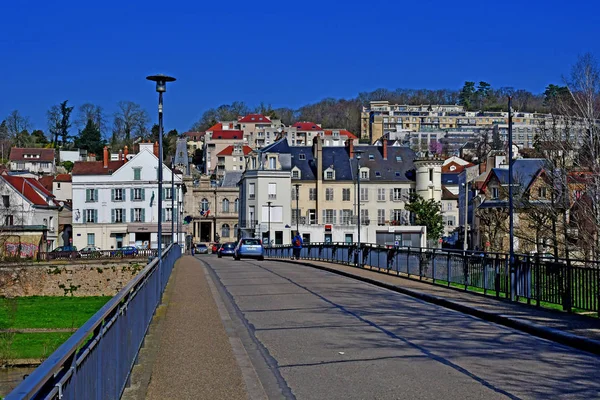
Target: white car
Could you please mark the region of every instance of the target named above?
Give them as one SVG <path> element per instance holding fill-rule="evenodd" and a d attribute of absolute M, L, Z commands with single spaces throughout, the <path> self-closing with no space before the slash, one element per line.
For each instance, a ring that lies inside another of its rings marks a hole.
<path fill-rule="evenodd" d="M 79 253 L 80 253 L 81 257 L 85 257 L 92 258 L 99 257 L 102 255 L 101 251 L 102 251 L 99 247 L 95 246 L 88 246 L 82 249 L 81 249 Z"/>

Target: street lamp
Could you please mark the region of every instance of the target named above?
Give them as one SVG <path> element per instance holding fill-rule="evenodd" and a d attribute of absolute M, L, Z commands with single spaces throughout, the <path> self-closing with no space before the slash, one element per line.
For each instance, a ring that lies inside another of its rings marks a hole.
<path fill-rule="evenodd" d="M 163 148 L 162 144 L 163 140 L 163 93 L 166 92 L 166 83 L 175 81 L 175 78 L 161 74 L 149 76 L 145 79 L 156 82 L 156 90 L 159 94 L 158 110 L 159 124 L 159 133 L 158 137 L 159 143 L 158 168 L 158 247 L 159 269 L 162 263 L 161 252 L 162 254 L 162 199 L 163 161 Z"/>
<path fill-rule="evenodd" d="M 270 239 L 271 232 L 270 231 L 270 210 L 272 202 L 270 201 L 267 202 L 268 206 L 268 235 L 267 233 L 268 246 L 270 247 L 271 240 Z"/>
<path fill-rule="evenodd" d="M 514 256 L 514 227 L 513 204 L 513 162 L 512 164 L 513 154 L 512 121 L 512 97 L 508 96 L 508 145 L 509 149 L 508 172 L 508 176 L 509 194 L 508 192 L 509 202 L 509 268 L 511 279 L 511 299 L 513 302 L 516 298 L 516 290 Z"/>
<path fill-rule="evenodd" d="M 360 267 L 361 265 L 361 220 L 360 213 L 361 215 L 360 204 L 360 162 L 361 156 L 364 151 L 362 150 L 355 150 L 354 152 L 357 163 L 357 192 L 356 196 L 357 200 L 357 243 L 358 247 L 357 254 L 357 266 Z"/>
<path fill-rule="evenodd" d="M 296 205 L 296 233 L 299 234 L 299 186 L 300 188 L 301 184 L 297 183 L 293 185 L 295 186 Z"/>
<path fill-rule="evenodd" d="M 174 183 L 174 163 L 172 159 L 171 164 L 171 217 L 171 231 L 172 243 L 176 243 L 176 233 L 174 229 L 174 225 L 176 213 L 175 211 L 174 204 L 175 193 L 174 188 L 175 188 Z"/>
<path fill-rule="evenodd" d="M 216 186 L 214 190 L 213 190 L 215 202 L 213 218 L 214 220 L 214 241 L 216 242 L 218 241 L 217 236 L 218 235 L 217 230 L 217 211 L 218 207 L 217 200 L 217 191 Z"/>

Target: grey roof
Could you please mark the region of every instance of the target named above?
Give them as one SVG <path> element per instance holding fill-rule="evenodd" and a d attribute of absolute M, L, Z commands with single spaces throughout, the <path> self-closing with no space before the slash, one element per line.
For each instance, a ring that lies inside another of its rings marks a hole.
<path fill-rule="evenodd" d="M 513 180 L 515 184 L 519 184 L 523 189 L 527 188 L 538 173 L 542 169 L 546 166 L 547 162 L 544 159 L 536 158 L 530 159 L 520 159 L 514 160 L 512 165 L 513 173 Z M 509 176 L 507 168 L 495 168 L 492 170 L 502 184 L 508 184 L 508 178 Z"/>
<path fill-rule="evenodd" d="M 442 173 L 442 185 L 457 185 L 459 184 L 458 179 L 458 175 L 460 174 L 454 173 Z"/>
<path fill-rule="evenodd" d="M 223 187 L 233 187 L 231 188 L 237 187 L 237 185 L 240 180 L 243 173 L 242 171 L 226 171 L 224 175 L 220 186 Z"/>
<path fill-rule="evenodd" d="M 360 162 L 361 167 L 369 167 L 369 181 L 375 181 L 379 180 L 386 181 L 415 181 L 415 171 L 414 160 L 416 156 L 415 152 L 408 147 L 400 146 L 387 146 L 387 160 L 383 159 L 382 146 L 356 146 L 355 150 L 363 150 Z M 353 170 L 356 171 L 356 160 L 352 159 Z"/>

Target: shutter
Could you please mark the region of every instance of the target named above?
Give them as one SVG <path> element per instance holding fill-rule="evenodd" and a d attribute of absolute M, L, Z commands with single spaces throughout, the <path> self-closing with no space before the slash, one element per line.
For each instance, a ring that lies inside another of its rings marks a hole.
<path fill-rule="evenodd" d="M 83 209 L 82 212 L 82 223 L 85 224 L 86 222 L 86 209 Z"/>
<path fill-rule="evenodd" d="M 326 220 L 327 222 L 326 217 L 326 210 L 322 210 L 322 212 L 323 224 L 327 223 Z"/>
<path fill-rule="evenodd" d="M 143 187 L 141 190 L 141 200 L 144 201 L 145 201 L 145 190 Z"/>
<path fill-rule="evenodd" d="M 130 214 L 131 220 L 129 221 L 133 222 L 135 221 L 134 214 L 134 210 L 132 207 L 130 210 Z"/>
<path fill-rule="evenodd" d="M 162 190 L 162 199 L 165 200 L 167 198 L 166 193 L 167 192 L 166 188 L 163 187 Z"/>
<path fill-rule="evenodd" d="M 392 201 L 393 201 L 393 196 L 394 190 L 392 189 L 394 188 L 390 189 L 389 200 Z"/>
<path fill-rule="evenodd" d="M 90 200 L 90 189 L 86 189 L 86 202 L 89 202 Z"/>
<path fill-rule="evenodd" d="M 122 213 L 122 222 L 125 223 L 127 222 L 126 215 L 126 209 L 121 209 Z"/>
<path fill-rule="evenodd" d="M 122 199 L 124 201 L 126 201 L 126 191 L 125 189 L 121 189 Z"/>
<path fill-rule="evenodd" d="M 145 208 L 142 208 L 141 211 L 141 222 L 145 222 Z"/>
<path fill-rule="evenodd" d="M 98 189 L 94 189 L 94 198 L 96 202 L 99 201 L 98 194 Z"/>
<path fill-rule="evenodd" d="M 114 202 L 115 200 L 115 189 L 111 189 L 111 201 Z M 114 215 L 114 211 L 113 209 L 113 213 Z M 114 219 L 113 217 L 113 221 L 114 223 Z"/>
<path fill-rule="evenodd" d="M 333 211 L 333 224 L 336 224 L 336 215 L 337 213 L 335 209 Z"/>
<path fill-rule="evenodd" d="M 162 213 L 161 220 L 162 222 L 166 222 L 166 209 L 164 208 L 162 208 Z"/>
<path fill-rule="evenodd" d="M 130 196 L 132 201 L 133 201 L 135 197 L 134 196 L 134 190 L 132 187 L 130 190 Z"/>
<path fill-rule="evenodd" d="M 115 209 L 111 209 L 111 222 L 114 223 L 115 223 Z M 113 191 L 114 193 L 114 188 Z"/>
<path fill-rule="evenodd" d="M 394 220 L 394 210 L 392 209 L 390 209 L 389 220 L 390 222 Z"/>
<path fill-rule="evenodd" d="M 98 223 L 98 210 L 96 209 L 93 210 L 94 223 Z"/>

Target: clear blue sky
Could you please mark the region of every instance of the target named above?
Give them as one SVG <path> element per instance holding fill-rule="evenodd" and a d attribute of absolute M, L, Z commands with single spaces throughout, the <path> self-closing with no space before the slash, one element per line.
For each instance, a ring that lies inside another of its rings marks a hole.
<path fill-rule="evenodd" d="M 353 97 L 359 92 L 379 88 L 460 88 L 465 80 L 488 80 L 494 87 L 509 86 L 541 92 L 548 83 L 559 83 L 579 54 L 590 52 L 600 59 L 599 1 L 591 0 L 570 1 L 538 0 L 493 2 L 483 1 L 351 1 L 307 0 L 294 2 L 274 1 L 149 1 L 107 0 L 98 2 L 78 1 L 19 0 L 3 2 L 0 29 L 0 70 L 2 78 L 0 120 L 15 108 L 30 117 L 35 127 L 47 132 L 46 109 L 66 99 L 76 106 L 88 101 L 101 105 L 110 114 L 119 100 L 130 100 L 143 104 L 155 121 L 157 95 L 145 76 L 156 73 L 172 74 L 179 80 L 170 85 L 165 96 L 165 128 L 185 131 L 210 107 L 241 99 L 252 106 L 261 102 L 293 108 L 328 97 Z"/>

